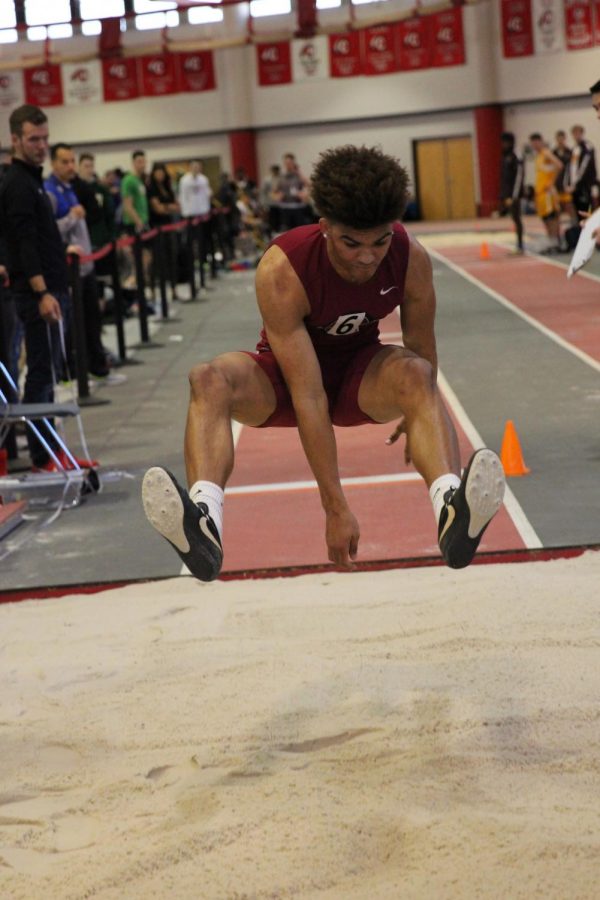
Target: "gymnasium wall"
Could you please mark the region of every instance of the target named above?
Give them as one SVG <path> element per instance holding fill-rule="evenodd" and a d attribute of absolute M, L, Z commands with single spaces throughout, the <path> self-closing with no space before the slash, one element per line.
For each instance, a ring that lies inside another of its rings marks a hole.
<path fill-rule="evenodd" d="M 473 108 L 501 102 L 505 107 L 505 127 L 515 132 L 520 147 L 533 129 L 550 138 L 558 127 L 568 128 L 576 122 L 585 126 L 591 139 L 600 142 L 587 88 L 600 77 L 600 53 L 597 49 L 508 60 L 502 57 L 498 3 L 486 0 L 480 4 L 463 8 L 467 62 L 464 66 L 366 78 L 331 79 L 315 84 L 300 83 L 264 88 L 257 85 L 255 48 L 250 46 L 215 51 L 217 90 L 198 94 L 178 94 L 165 99 L 145 98 L 127 102 L 91 106 L 83 110 L 63 106 L 49 109 L 51 139 L 72 142 L 76 148 L 95 151 L 99 172 L 116 165 L 128 168 L 131 150 L 139 145 L 146 149 L 150 161 L 195 156 L 220 156 L 224 170 L 231 170 L 228 131 L 255 128 L 260 176 L 288 150 L 295 152 L 303 169 L 308 171 L 322 149 L 344 142 L 378 144 L 405 162 L 412 176 L 412 142 L 420 138 L 475 134 Z M 225 23 L 203 29 L 203 36 L 212 37 L 244 33 L 244 5 L 225 9 Z M 272 32 L 275 28 L 293 28 L 293 17 L 256 20 L 258 31 Z M 89 39 L 55 42 L 63 53 L 90 47 Z M 8 144 L 7 116 L 1 116 L 0 142 Z M 134 41 L 158 40 L 154 31 L 132 35 Z M 319 14 L 324 26 L 336 20 L 332 11 Z M 189 26 L 180 29 L 182 39 L 199 33 Z M 2 47 L 3 57 L 16 49 Z M 362 16 L 369 7 L 356 7 Z"/>

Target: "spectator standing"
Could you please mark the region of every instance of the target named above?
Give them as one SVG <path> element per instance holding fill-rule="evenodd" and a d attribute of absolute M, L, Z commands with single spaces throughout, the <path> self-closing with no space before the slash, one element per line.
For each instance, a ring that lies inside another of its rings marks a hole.
<path fill-rule="evenodd" d="M 280 216 L 279 207 L 275 198 L 275 193 L 281 173 L 281 167 L 277 164 L 271 165 L 269 175 L 263 180 L 260 190 L 260 201 L 269 230 L 270 237 L 280 231 Z"/>
<path fill-rule="evenodd" d="M 592 188 L 596 180 L 595 150 L 591 143 L 586 140 L 584 128 L 577 124 L 571 130 L 573 144 L 568 173 L 568 190 L 572 193 L 573 204 L 577 213 L 587 212 L 591 209 Z"/>
<path fill-rule="evenodd" d="M 72 183 L 76 174 L 76 164 L 74 150 L 67 144 L 59 143 L 50 148 L 52 172 L 44 183 L 65 248 L 69 245 L 80 248 L 81 255 L 89 255 L 92 250 L 91 240 L 86 222 L 86 213 L 73 188 Z M 94 265 L 92 261 L 80 263 L 81 293 L 85 326 L 85 341 L 88 369 L 89 373 L 98 378 L 107 378 L 109 371 L 103 346 L 101 340 L 102 319 L 99 304 L 99 294 Z"/>
<path fill-rule="evenodd" d="M 555 135 L 555 146 L 551 149 L 555 156 L 560 160 L 563 165 L 563 169 L 559 172 L 556 181 L 556 186 L 559 196 L 562 211 L 568 214 L 572 221 L 576 221 L 576 214 L 573 206 L 571 192 L 567 189 L 570 160 L 572 153 L 571 149 L 567 144 L 567 136 L 565 130 L 558 130 Z"/>
<path fill-rule="evenodd" d="M 309 182 L 301 173 L 294 154 L 286 153 L 283 158 L 283 171 L 279 177 L 274 196 L 279 205 L 282 230 L 286 230 L 306 224 L 310 221 L 308 204 L 309 196 Z"/>
<path fill-rule="evenodd" d="M 235 239 L 238 235 L 240 230 L 240 214 L 237 204 L 237 191 L 235 182 L 231 181 L 229 173 L 223 172 L 220 176 L 218 191 L 215 198 L 219 206 L 219 214 L 217 218 L 217 234 L 225 262 L 235 259 Z"/>
<path fill-rule="evenodd" d="M 111 196 L 113 204 L 115 222 L 119 227 L 122 223 L 122 208 L 121 183 L 124 176 L 121 169 L 106 170 L 101 182 L 109 192 Z"/>
<path fill-rule="evenodd" d="M 195 242 L 199 245 L 198 255 L 200 266 L 204 264 L 209 248 L 212 252 L 212 241 L 211 206 L 212 190 L 208 178 L 203 172 L 203 163 L 199 160 L 191 160 L 189 170 L 180 179 L 178 187 L 178 198 L 182 216 L 190 220 L 201 216 L 204 220 L 194 226 L 190 225 L 189 237 L 192 243 L 192 254 Z"/>
<path fill-rule="evenodd" d="M 169 174 L 164 163 L 155 163 L 152 168 L 148 188 L 149 213 L 151 227 L 159 227 L 170 224 L 179 216 L 180 210 L 179 204 L 176 200 Z M 165 260 L 169 280 L 175 293 L 178 278 L 177 269 L 178 247 L 178 235 L 174 232 L 167 232 L 162 235 Z M 178 299 L 174 294 L 173 299 Z"/>
<path fill-rule="evenodd" d="M 149 225 L 149 210 L 146 181 L 146 160 L 145 153 L 139 149 L 132 153 L 132 171 L 127 173 L 121 181 L 122 215 L 123 226 L 128 233 L 132 234 L 139 233 L 147 229 Z"/>
<path fill-rule="evenodd" d="M 500 201 L 503 210 L 508 210 L 515 225 L 516 239 L 515 254 L 523 254 L 524 250 L 523 239 L 523 227 L 521 215 L 521 199 L 523 191 L 524 174 L 522 161 L 514 152 L 515 142 L 514 134 L 510 132 L 504 132 L 501 137 L 501 146 L 502 150 L 500 178 Z"/>
<path fill-rule="evenodd" d="M 8 267 L 17 313 L 23 323 L 27 364 L 23 401 L 27 403 L 53 402 L 55 373 L 61 366 L 61 340 L 60 329 L 69 312 L 68 273 L 62 238 L 56 224 L 51 205 L 43 186 L 42 167 L 48 151 L 49 128 L 46 114 L 38 107 L 26 104 L 13 110 L 9 120 L 14 158 L 0 186 L 0 214 L 6 241 Z M 27 436 L 32 463 L 35 470 L 53 471 L 56 467 L 43 445 L 28 428 Z M 68 464 L 51 433 L 39 421 L 38 428 L 59 459 Z M 82 465 L 91 465 L 89 461 L 81 460 Z"/>
<path fill-rule="evenodd" d="M 149 228 L 149 207 L 147 193 L 146 160 L 144 150 L 135 150 L 132 154 L 132 171 L 128 172 L 121 180 L 122 218 L 123 231 L 131 235 L 138 235 Z M 152 256 L 149 247 L 145 243 L 142 253 L 143 277 L 146 285 L 151 285 L 151 274 Z M 129 267 L 133 268 L 133 255 L 128 247 L 124 257 Z M 132 274 L 130 278 L 124 280 L 124 286 L 129 281 L 129 286 L 134 287 L 136 283 L 136 276 Z M 150 303 L 147 307 L 148 313 L 153 314 L 155 310 Z M 149 289 L 148 296 L 152 293 Z"/>
<path fill-rule="evenodd" d="M 536 132 L 530 135 L 530 143 L 535 156 L 535 202 L 537 215 L 542 219 L 550 243 L 542 253 L 551 254 L 562 252 L 560 241 L 559 223 L 560 203 L 556 186 L 556 179 L 563 166 L 561 162 L 546 145 L 541 134 Z"/>
<path fill-rule="evenodd" d="M 116 239 L 117 234 L 113 196 L 107 186 L 102 183 L 96 176 L 94 167 L 95 159 L 91 153 L 82 153 L 79 157 L 78 173 L 72 180 L 71 184 L 86 214 L 86 222 L 93 250 L 97 250 Z M 104 260 L 100 260 L 96 267 L 97 274 L 104 274 L 102 271 Z"/>

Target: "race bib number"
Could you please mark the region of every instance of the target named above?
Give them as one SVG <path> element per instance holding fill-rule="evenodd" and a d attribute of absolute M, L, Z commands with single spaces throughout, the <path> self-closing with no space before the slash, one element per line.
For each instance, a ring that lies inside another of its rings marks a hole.
<path fill-rule="evenodd" d="M 366 312 L 355 313 L 342 315 L 338 319 L 328 326 L 326 330 L 328 334 L 336 336 L 346 336 L 358 332 L 362 324 L 366 321 Z"/>

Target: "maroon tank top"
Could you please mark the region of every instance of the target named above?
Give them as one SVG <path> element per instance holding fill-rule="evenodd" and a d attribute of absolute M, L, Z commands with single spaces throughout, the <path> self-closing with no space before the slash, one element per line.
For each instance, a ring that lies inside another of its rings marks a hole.
<path fill-rule="evenodd" d="M 322 351 L 327 354 L 352 352 L 359 347 L 378 341 L 379 333 L 378 322 L 402 303 L 409 255 L 409 239 L 406 231 L 400 223 L 395 223 L 389 250 L 371 279 L 367 283 L 358 284 L 347 281 L 338 274 L 329 259 L 325 240 L 318 225 L 301 226 L 284 233 L 272 241 L 270 245 L 277 245 L 286 255 L 304 287 L 310 306 L 310 312 L 304 321 L 318 355 Z M 263 327 L 257 351 L 270 349 Z"/>

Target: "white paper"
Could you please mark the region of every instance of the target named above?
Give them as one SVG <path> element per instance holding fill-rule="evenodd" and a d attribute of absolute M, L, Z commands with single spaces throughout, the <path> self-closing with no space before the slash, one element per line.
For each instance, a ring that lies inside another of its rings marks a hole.
<path fill-rule="evenodd" d="M 594 231 L 600 228 L 600 207 L 588 218 L 582 230 L 577 244 L 566 276 L 569 278 L 585 265 L 591 258 L 596 248 L 596 239 L 592 236 Z"/>

